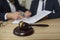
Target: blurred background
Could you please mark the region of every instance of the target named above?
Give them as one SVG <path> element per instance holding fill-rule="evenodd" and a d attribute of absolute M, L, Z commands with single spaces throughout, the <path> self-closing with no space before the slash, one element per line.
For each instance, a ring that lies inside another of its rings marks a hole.
<path fill-rule="evenodd" d="M 30 9 L 31 1 L 33 0 L 19 0 L 19 3 L 23 6 L 24 6 L 28 9 Z"/>

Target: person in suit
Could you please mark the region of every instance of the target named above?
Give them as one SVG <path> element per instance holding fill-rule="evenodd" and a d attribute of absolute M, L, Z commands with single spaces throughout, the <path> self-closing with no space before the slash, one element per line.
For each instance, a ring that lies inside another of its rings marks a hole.
<path fill-rule="evenodd" d="M 38 8 L 39 6 L 39 2 L 41 4 L 41 2 L 44 2 L 45 6 L 44 4 L 44 9 L 43 10 L 53 11 L 51 13 L 45 17 L 46 18 L 52 19 L 53 18 L 60 18 L 60 8 L 58 0 L 33 0 L 31 4 L 31 6 L 30 10 L 32 13 L 31 17 L 32 16 L 33 16 L 37 14 L 37 10 L 40 8 Z M 41 8 L 40 10 L 42 10 Z M 40 5 L 40 6 L 41 6 L 42 5 Z M 43 6 L 42 7 L 43 9 Z"/>
<path fill-rule="evenodd" d="M 20 15 L 22 14 L 21 11 L 24 12 L 24 17 L 29 17 L 30 17 L 31 13 L 29 10 L 22 6 L 18 3 L 18 0 L 0 0 L 0 20 L 5 21 L 9 19 L 16 19 L 23 18 L 23 16 Z"/>

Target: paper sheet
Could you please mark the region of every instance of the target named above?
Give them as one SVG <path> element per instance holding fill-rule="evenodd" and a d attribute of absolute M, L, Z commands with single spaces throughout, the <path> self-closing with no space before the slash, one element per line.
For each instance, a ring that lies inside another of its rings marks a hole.
<path fill-rule="evenodd" d="M 19 20 L 15 20 L 11 23 L 16 24 L 17 24 L 21 21 L 23 21 L 27 23 L 32 24 L 36 22 L 46 16 L 51 13 L 51 11 L 43 10 L 45 11 L 40 11 L 40 13 L 38 13 L 34 16 L 29 18 L 24 18 Z"/>

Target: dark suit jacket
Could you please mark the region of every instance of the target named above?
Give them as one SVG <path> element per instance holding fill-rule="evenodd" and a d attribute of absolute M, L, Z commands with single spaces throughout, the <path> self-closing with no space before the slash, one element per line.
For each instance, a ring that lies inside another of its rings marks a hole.
<path fill-rule="evenodd" d="M 11 12 L 10 6 L 9 5 L 7 1 L 8 0 L 0 0 L 0 20 L 1 20 L 5 21 L 4 17 L 5 13 L 10 12 Z M 19 5 L 18 0 L 15 0 L 14 6 L 15 4 L 16 11 L 20 10 L 24 12 L 28 9 L 23 8 L 25 7 L 20 6 L 20 3 Z"/>
<path fill-rule="evenodd" d="M 58 1 L 59 0 L 46 0 L 45 9 L 46 10 L 53 11 L 54 9 L 55 13 L 53 13 L 53 12 L 48 15 L 48 18 L 59 18 L 60 16 L 60 7 Z M 38 8 L 39 0 L 33 0 L 31 6 L 30 11 L 32 12 L 32 16 L 36 14 L 37 8 Z"/>

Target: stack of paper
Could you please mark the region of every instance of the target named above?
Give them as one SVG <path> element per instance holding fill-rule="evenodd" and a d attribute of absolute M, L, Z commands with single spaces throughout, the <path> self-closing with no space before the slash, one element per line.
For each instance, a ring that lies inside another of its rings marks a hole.
<path fill-rule="evenodd" d="M 14 20 L 13 23 L 16 24 L 17 24 L 21 21 L 23 21 L 30 24 L 33 23 L 34 23 L 46 16 L 51 13 L 51 11 L 43 10 L 45 11 L 40 11 L 40 13 L 38 13 L 34 16 L 29 18 L 25 18 L 18 20 Z"/>

